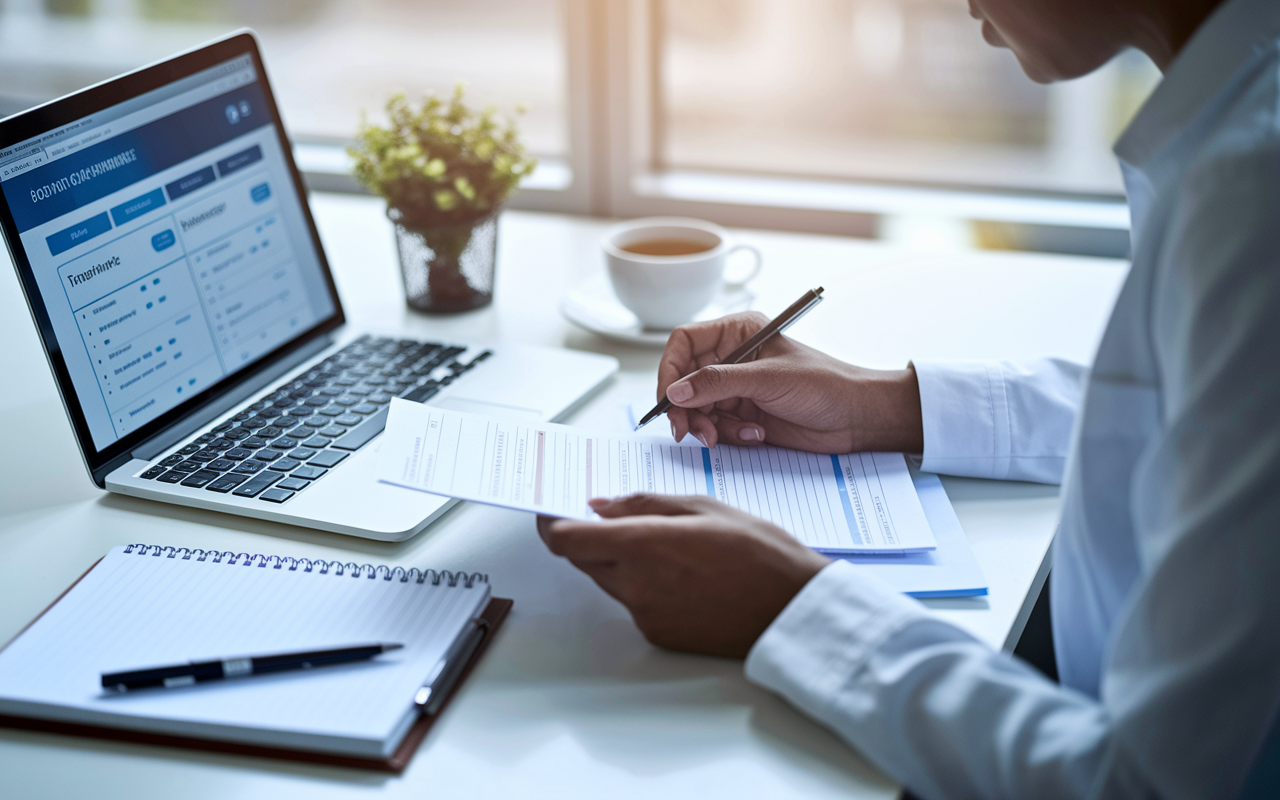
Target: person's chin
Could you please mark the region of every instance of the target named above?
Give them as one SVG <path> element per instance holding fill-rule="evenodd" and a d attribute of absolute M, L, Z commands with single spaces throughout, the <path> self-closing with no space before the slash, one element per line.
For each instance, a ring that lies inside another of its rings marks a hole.
<path fill-rule="evenodd" d="M 982 34 L 985 41 L 991 46 L 1011 50 L 1015 55 L 1025 75 L 1036 83 L 1046 84 L 1062 79 L 1039 58 L 1029 57 L 1017 48 L 1011 47 L 995 27 L 988 21 L 984 20 L 982 26 Z"/>
<path fill-rule="evenodd" d="M 1109 57 L 1092 58 L 1084 57 L 1078 53 L 1068 53 L 1066 59 L 1058 58 L 1047 48 L 1028 48 L 1021 46 L 1017 39 L 1012 45 L 989 20 L 983 19 L 981 28 L 983 37 L 990 46 L 1012 50 L 1024 73 L 1028 78 L 1037 83 L 1044 84 L 1074 79 L 1092 72 L 1107 62 Z"/>
<path fill-rule="evenodd" d="M 1039 84 L 1047 84 L 1077 79 L 1093 72 L 1104 65 L 1106 61 L 1083 63 L 1068 63 L 1064 64 L 1023 58 L 1020 54 L 1018 60 L 1023 71 L 1030 80 Z"/>
<path fill-rule="evenodd" d="M 1025 75 L 1034 82 L 1040 84 L 1049 84 L 1064 79 L 1054 72 L 1045 68 L 1045 66 L 1036 62 L 1018 56 L 1019 63 Z"/>
<path fill-rule="evenodd" d="M 1008 48 L 1007 44 L 999 32 L 988 20 L 982 19 L 981 32 L 984 39 L 990 46 L 1001 48 Z"/>

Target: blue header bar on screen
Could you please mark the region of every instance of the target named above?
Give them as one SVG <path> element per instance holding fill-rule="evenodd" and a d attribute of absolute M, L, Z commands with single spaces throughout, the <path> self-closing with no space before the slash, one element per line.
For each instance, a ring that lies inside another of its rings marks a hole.
<path fill-rule="evenodd" d="M 0 185 L 20 233 L 64 215 L 219 145 L 250 132 L 270 122 L 261 88 L 255 82 L 112 138 L 13 178 Z M 244 108 L 257 112 L 244 115 Z"/>

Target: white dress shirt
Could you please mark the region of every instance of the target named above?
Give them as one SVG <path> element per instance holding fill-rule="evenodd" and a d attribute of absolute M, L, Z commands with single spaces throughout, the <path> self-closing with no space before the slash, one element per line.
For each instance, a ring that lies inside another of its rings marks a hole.
<path fill-rule="evenodd" d="M 1231 797 L 1239 792 L 1280 706 L 1280 4 L 1273 0 L 1227 0 L 1198 30 L 1117 145 L 1132 210 L 1133 264 L 1090 371 L 1062 362 L 971 364 L 916 363 L 924 417 L 924 469 L 977 477 L 1063 482 L 1063 513 L 1053 552 L 1052 614 L 1060 687 L 1008 655 L 997 653 L 844 561 L 830 564 L 799 593 L 758 641 L 747 658 L 746 674 L 831 727 L 911 789 L 928 798 Z"/>

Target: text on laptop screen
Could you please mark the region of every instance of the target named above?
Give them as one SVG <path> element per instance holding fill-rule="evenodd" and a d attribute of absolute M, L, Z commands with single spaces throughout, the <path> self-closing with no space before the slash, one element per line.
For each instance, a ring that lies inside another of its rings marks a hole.
<path fill-rule="evenodd" d="M 0 186 L 14 219 L 96 448 L 100 450 L 333 315 L 335 310 L 252 60 L 246 55 L 16 145 L 0 166 Z"/>

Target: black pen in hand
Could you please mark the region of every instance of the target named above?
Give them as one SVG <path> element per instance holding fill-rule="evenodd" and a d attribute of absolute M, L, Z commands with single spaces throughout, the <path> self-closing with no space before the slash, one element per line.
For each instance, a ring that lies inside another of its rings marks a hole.
<path fill-rule="evenodd" d="M 773 336 L 781 333 L 801 318 L 810 310 L 823 300 L 823 287 L 818 287 L 809 291 L 722 360 L 720 364 L 737 364 L 760 347 Z M 635 427 L 637 431 L 652 420 L 666 412 L 673 406 L 670 400 L 664 396 L 659 403 L 642 418 Z"/>
<path fill-rule="evenodd" d="M 401 644 L 380 644 L 351 645 L 343 648 L 222 659 L 101 674 L 101 684 L 104 690 L 122 692 L 148 688 L 172 688 L 191 685 L 201 682 L 311 668 L 368 659 L 385 652 L 402 648 Z"/>

